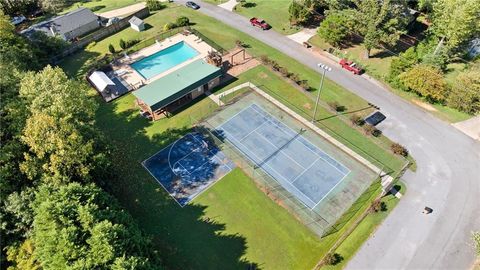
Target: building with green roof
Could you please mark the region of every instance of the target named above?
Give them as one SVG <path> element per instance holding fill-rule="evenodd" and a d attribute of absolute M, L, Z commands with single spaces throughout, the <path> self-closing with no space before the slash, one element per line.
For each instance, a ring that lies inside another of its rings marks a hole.
<path fill-rule="evenodd" d="M 137 104 L 141 107 L 143 111 L 150 114 L 153 120 L 159 119 L 163 113 L 168 116 L 171 112 L 199 96 L 209 89 L 213 88 L 219 84 L 222 73 L 222 69 L 207 63 L 203 60 L 199 59 L 164 76 L 133 92 L 137 100 Z"/>

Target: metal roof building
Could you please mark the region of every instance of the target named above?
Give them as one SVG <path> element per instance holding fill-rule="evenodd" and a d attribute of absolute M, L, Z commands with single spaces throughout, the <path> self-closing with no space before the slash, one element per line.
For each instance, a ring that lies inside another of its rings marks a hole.
<path fill-rule="evenodd" d="M 206 91 L 218 85 L 222 74 L 222 70 L 215 66 L 208 64 L 204 60 L 199 59 L 173 72 L 162 77 L 139 89 L 133 93 L 137 99 L 137 103 L 141 107 L 143 111 L 148 112 L 154 120 L 158 119 L 159 115 L 163 113 L 168 116 L 168 113 L 173 111 L 187 102 L 194 99 L 202 94 Z"/>

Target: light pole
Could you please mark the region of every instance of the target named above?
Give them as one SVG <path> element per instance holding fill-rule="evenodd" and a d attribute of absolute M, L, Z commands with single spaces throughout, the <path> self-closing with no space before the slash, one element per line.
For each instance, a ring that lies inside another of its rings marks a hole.
<path fill-rule="evenodd" d="M 313 116 L 312 117 L 312 123 L 314 123 L 316 114 L 319 101 L 320 97 L 320 93 L 323 87 L 323 84 L 325 76 L 327 71 L 331 71 L 332 69 L 326 65 L 321 63 L 318 63 L 317 66 L 321 69 L 323 70 L 322 77 L 318 91 L 315 107 Z"/>

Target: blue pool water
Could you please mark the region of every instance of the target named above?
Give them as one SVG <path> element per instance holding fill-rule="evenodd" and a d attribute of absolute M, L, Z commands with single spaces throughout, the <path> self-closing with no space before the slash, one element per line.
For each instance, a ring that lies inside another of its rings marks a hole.
<path fill-rule="evenodd" d="M 184 42 L 182 41 L 165 49 L 158 52 L 154 54 L 144 58 L 130 65 L 135 69 L 138 73 L 146 79 L 149 79 L 161 73 L 198 55 L 200 53 L 194 49 Z"/>

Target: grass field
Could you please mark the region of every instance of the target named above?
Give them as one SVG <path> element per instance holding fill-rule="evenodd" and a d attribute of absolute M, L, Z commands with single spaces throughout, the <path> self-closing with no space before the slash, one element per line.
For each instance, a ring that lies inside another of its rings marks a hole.
<path fill-rule="evenodd" d="M 94 12 L 104 12 L 124 7 L 130 5 L 143 2 L 145 2 L 141 0 L 92 0 L 88 1 L 82 1 L 76 2 L 64 10 L 63 12 L 67 12 L 71 11 L 80 7 L 85 7 L 90 9 Z"/>
<path fill-rule="evenodd" d="M 115 195 L 135 218 L 146 232 L 154 237 L 153 242 L 160 250 L 168 269 L 245 269 L 255 264 L 264 269 L 310 269 L 349 227 L 365 206 L 365 201 L 360 201 L 348 211 L 349 217 L 341 219 L 342 224 L 336 232 L 320 240 L 261 192 L 256 189 L 252 181 L 237 169 L 196 199 L 194 203 L 180 210 L 177 205 L 142 167 L 140 162 L 189 131 L 191 114 L 197 119 L 210 114 L 216 105 L 208 99 L 202 99 L 170 118 L 157 121 L 153 123 L 141 118 L 135 105 L 134 96 L 130 94 L 109 104 L 102 103 L 97 116 L 97 124 L 112 144 L 116 179 L 111 185 Z M 313 85 L 319 84 L 319 77 L 317 73 L 264 44 L 215 20 L 183 7 L 175 7 L 160 11 L 145 20 L 152 28 L 140 33 L 126 29 L 91 46 L 86 50 L 69 57 L 61 65 L 71 76 L 82 77 L 89 62 L 95 61 L 108 51 L 108 43 L 117 46 L 120 39 L 145 39 L 161 32 L 164 24 L 173 21 L 179 16 L 188 16 L 199 31 L 225 48 L 234 48 L 236 38 L 250 45 L 249 53 L 258 56 L 266 53 L 280 64 L 299 74 Z M 265 86 L 275 90 L 296 106 L 305 106 L 311 111 L 311 99 L 278 77 L 265 67 L 260 67 L 241 76 L 233 85 L 244 80 L 261 80 Z M 330 81 L 326 81 L 322 99 L 329 101 L 336 100 L 351 110 L 365 107 L 368 103 Z M 366 147 L 378 152 L 380 159 L 391 155 L 373 141 L 334 117 L 323 121 L 340 133 L 346 134 Z M 393 157 L 390 166 L 397 167 L 402 163 Z M 320 109 L 319 116 L 332 116 L 327 110 Z"/>
<path fill-rule="evenodd" d="M 372 56 L 367 59 L 364 58 L 365 48 L 361 45 L 355 45 L 348 48 L 342 49 L 345 57 L 359 63 L 366 69 L 368 74 L 385 83 L 389 72 L 391 62 L 394 57 L 390 54 L 376 50 L 372 50 Z M 430 112 L 442 119 L 452 123 L 466 120 L 472 117 L 472 116 L 441 104 L 439 103 L 430 105 L 435 109 Z M 390 86 L 390 90 L 405 99 L 413 103 L 428 103 L 426 100 L 413 93 L 394 89 Z M 449 64 L 447 73 L 445 75 L 447 82 L 451 82 L 455 77 L 465 66 L 462 64 Z M 332 47 L 317 35 L 308 40 L 311 44 L 319 48 L 324 49 Z"/>
<path fill-rule="evenodd" d="M 288 9 L 292 1 L 290 0 L 277 0 L 273 1 L 269 0 L 248 0 L 247 3 L 251 6 L 243 7 L 239 4 L 236 7 L 235 11 L 240 14 L 248 18 L 255 17 L 263 19 L 269 23 L 275 31 L 279 32 L 286 35 L 292 34 L 301 30 L 301 27 L 292 26 L 290 25 Z"/>
<path fill-rule="evenodd" d="M 377 212 L 370 213 L 360 222 L 356 228 L 338 247 L 334 252 L 335 253 L 339 254 L 342 259 L 338 264 L 330 266 L 325 266 L 320 269 L 326 270 L 343 269 L 351 258 L 352 259 L 361 246 L 370 236 L 396 206 L 400 200 L 390 193 L 380 199 L 385 205 L 385 210 Z M 399 183 L 397 190 L 404 194 L 406 192 L 404 183 Z M 365 199 L 371 199 L 369 198 L 364 198 L 360 197 L 358 201 Z M 368 192 L 363 195 L 366 196 Z"/>

